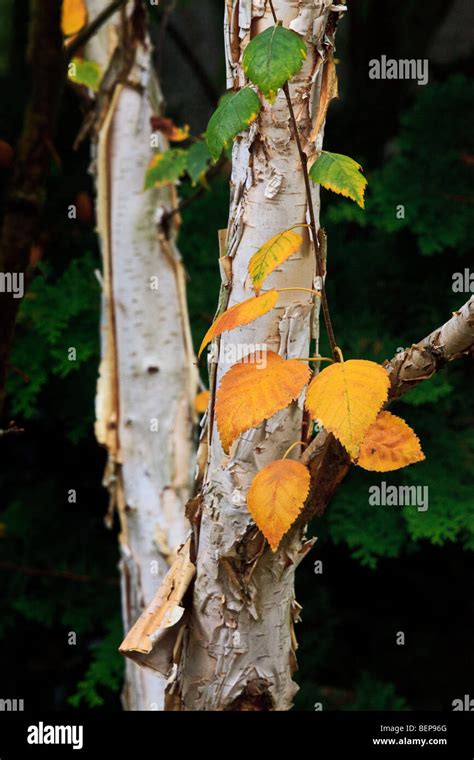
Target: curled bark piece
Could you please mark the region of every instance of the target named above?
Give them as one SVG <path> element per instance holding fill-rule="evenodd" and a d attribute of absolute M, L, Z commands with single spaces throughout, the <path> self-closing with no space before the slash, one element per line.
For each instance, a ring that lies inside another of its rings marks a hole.
<path fill-rule="evenodd" d="M 173 650 L 178 633 L 179 625 L 182 620 L 185 610 L 182 604 L 183 598 L 195 574 L 195 565 L 191 562 L 190 555 L 191 538 L 188 538 L 178 551 L 175 559 L 160 588 L 151 602 L 131 629 L 120 646 L 119 651 L 142 666 L 159 672 L 164 675 L 168 675 L 173 662 Z"/>

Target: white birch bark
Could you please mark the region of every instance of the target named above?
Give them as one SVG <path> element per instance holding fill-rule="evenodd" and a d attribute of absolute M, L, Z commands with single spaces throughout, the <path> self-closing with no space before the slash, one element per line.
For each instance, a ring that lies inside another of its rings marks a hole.
<path fill-rule="evenodd" d="M 168 691 L 180 695 L 182 710 L 289 710 L 297 687 L 291 678 L 296 664 L 293 625 L 300 609 L 294 597 L 294 570 L 314 541 L 305 541 L 303 531 L 293 531 L 274 555 L 254 527 L 246 505 L 246 493 L 256 472 L 270 462 L 281 457 L 290 444 L 301 439 L 302 406 L 301 399 L 258 428 L 242 435 L 227 457 L 222 451 L 215 423 L 210 432 L 209 460 L 203 485 L 200 528 L 197 543 L 197 572 L 186 645 Z M 230 213 L 226 249 L 232 267 L 228 307 L 252 296 L 247 271 L 249 259 L 264 242 L 284 229 L 307 221 L 307 204 L 303 176 L 284 94 L 280 92 L 273 107 L 265 103 L 257 122 L 234 142 Z M 323 64 L 332 45 L 331 23 L 337 18 L 329 0 L 275 0 L 275 11 L 284 24 L 304 36 L 309 52 L 302 70 L 289 85 L 301 137 L 308 156 L 321 147 L 323 123 L 313 143 L 310 135 L 318 110 Z M 217 365 L 217 386 L 230 365 L 219 357 L 235 356 L 261 344 L 287 358 L 308 356 L 311 334 L 312 295 L 308 293 L 282 292 L 276 309 L 251 324 L 221 335 Z M 227 0 L 225 27 L 226 52 L 230 84 L 243 84 L 241 58 L 246 42 L 273 22 L 267 2 Z M 301 250 L 268 278 L 263 289 L 287 287 L 313 287 L 315 276 L 315 255 L 306 230 Z M 319 194 L 315 189 L 313 200 L 317 220 L 319 216 Z"/>
<path fill-rule="evenodd" d="M 105 479 L 111 498 L 111 507 L 117 508 L 120 520 L 121 580 L 124 629 L 128 630 L 153 597 L 189 527 L 184 516 L 184 505 L 189 496 L 193 473 L 193 404 L 197 379 L 187 314 L 184 272 L 175 242 L 177 223 L 166 234 L 159 224 L 160 213 L 176 205 L 175 187 L 143 192 L 145 172 L 152 154 L 150 116 L 160 113 L 162 99 L 151 64 L 149 44 L 133 40 L 133 57 L 124 81 L 115 86 L 99 128 L 96 160 L 98 225 L 103 259 L 102 352 L 96 404 L 96 436 L 107 447 L 109 458 Z M 164 680 L 127 660 L 123 703 L 127 710 L 163 709 Z M 117 43 L 118 13 L 89 45 L 88 56 L 106 68 Z M 103 3 L 89 2 L 90 18 L 103 8 Z M 160 150 L 167 150 L 166 140 L 160 135 Z"/>

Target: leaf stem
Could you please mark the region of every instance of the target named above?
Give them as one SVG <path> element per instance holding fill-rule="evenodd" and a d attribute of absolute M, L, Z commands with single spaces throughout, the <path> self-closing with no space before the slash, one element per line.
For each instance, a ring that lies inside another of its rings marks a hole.
<path fill-rule="evenodd" d="M 315 250 L 317 275 L 321 278 L 321 304 L 327 333 L 332 352 L 336 361 L 340 360 L 338 352 L 336 351 L 337 345 L 330 315 L 328 302 L 323 278 L 324 272 L 324 268 L 319 241 L 312 199 L 310 182 L 307 165 L 307 156 L 302 147 L 296 119 L 289 90 L 288 81 L 282 88 L 285 95 L 292 124 L 295 135 L 295 139 L 301 163 L 305 187 L 308 208 L 310 219 L 310 226 Z M 274 21 L 278 23 L 272 0 L 268 0 Z"/>
<path fill-rule="evenodd" d="M 312 357 L 294 357 L 294 359 L 304 361 L 310 361 L 314 362 L 319 361 L 327 361 L 331 363 L 334 363 L 334 359 L 330 357 L 316 356 Z"/>
<path fill-rule="evenodd" d="M 287 287 L 275 289 L 278 291 L 276 292 L 291 291 L 300 291 L 309 292 L 319 297 L 321 296 L 321 292 L 308 288 L 302 287 L 298 287 L 294 286 L 296 287 Z"/>
<path fill-rule="evenodd" d="M 307 223 L 299 223 L 297 224 L 291 226 L 291 227 L 284 231 L 285 232 L 301 227 L 310 228 L 310 225 Z"/>
<path fill-rule="evenodd" d="M 275 22 L 276 25 L 278 23 L 278 19 L 274 8 L 272 0 L 270 0 L 270 7 L 274 22 Z"/>
<path fill-rule="evenodd" d="M 286 459 L 286 458 L 293 448 L 294 448 L 299 445 L 307 446 L 307 443 L 306 443 L 302 441 L 296 441 L 287 449 L 282 458 L 283 460 Z"/>

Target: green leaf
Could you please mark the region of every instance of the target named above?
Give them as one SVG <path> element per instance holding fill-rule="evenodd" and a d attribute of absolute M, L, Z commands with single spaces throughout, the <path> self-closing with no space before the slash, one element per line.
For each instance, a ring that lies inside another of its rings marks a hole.
<path fill-rule="evenodd" d="M 269 28 L 259 34 L 249 43 L 244 52 L 243 59 L 243 67 L 246 74 L 253 83 L 258 86 L 268 100 L 273 104 L 278 90 L 300 70 L 307 54 L 305 43 L 297 33 L 278 25 Z"/>
<path fill-rule="evenodd" d="M 344 196 L 352 199 L 362 208 L 364 208 L 364 193 L 367 183 L 366 179 L 361 172 L 362 167 L 350 157 L 344 155 L 322 151 L 317 159 L 312 166 L 309 173 L 313 182 Z"/>
<path fill-rule="evenodd" d="M 208 146 L 204 140 L 199 140 L 190 147 L 187 152 L 187 161 L 186 170 L 192 181 L 192 184 L 195 185 L 205 173 L 209 167 L 211 157 Z"/>
<path fill-rule="evenodd" d="M 81 59 L 77 58 L 73 58 L 68 68 L 68 75 L 70 80 L 78 84 L 86 86 L 95 92 L 98 91 L 102 74 L 100 65 L 94 61 Z"/>
<path fill-rule="evenodd" d="M 175 182 L 186 171 L 187 159 L 187 151 L 175 147 L 164 152 L 155 154 L 151 160 L 145 176 L 145 181 L 144 190 L 154 187 L 158 187 Z"/>
<path fill-rule="evenodd" d="M 245 129 L 256 119 L 261 107 L 261 103 L 256 93 L 248 86 L 235 93 L 228 93 L 222 98 L 218 107 L 209 121 L 206 133 L 206 139 L 209 150 L 214 162 L 218 160 L 222 151 L 228 147 L 237 134 Z"/>

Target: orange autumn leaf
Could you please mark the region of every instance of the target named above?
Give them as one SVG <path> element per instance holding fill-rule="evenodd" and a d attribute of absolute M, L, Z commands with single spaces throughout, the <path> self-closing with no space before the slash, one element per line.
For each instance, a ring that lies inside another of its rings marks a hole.
<path fill-rule="evenodd" d="M 296 461 L 287 459 L 274 461 L 261 470 L 254 478 L 247 495 L 247 502 L 249 511 L 258 527 L 270 544 L 272 551 L 276 551 L 282 538 L 301 512 L 310 488 L 310 473 L 304 465 Z"/>
<path fill-rule="evenodd" d="M 259 293 L 262 284 L 268 275 L 276 269 L 279 265 L 283 263 L 299 249 L 303 241 L 303 237 L 291 229 L 280 232 L 263 244 L 251 258 L 248 267 L 248 271 L 257 294 Z"/>
<path fill-rule="evenodd" d="M 265 353 L 266 364 L 262 366 L 260 354 L 255 361 L 256 354 L 247 355 L 244 360 L 234 365 L 224 376 L 217 392 L 215 405 L 217 425 L 223 449 L 227 453 L 231 445 L 240 434 L 256 426 L 290 404 L 298 396 L 309 379 L 310 373 L 309 366 L 298 360 L 286 360 L 271 350 Z"/>
<path fill-rule="evenodd" d="M 194 399 L 194 408 L 197 413 L 204 413 L 207 409 L 210 394 L 209 390 L 204 390 L 196 395 Z"/>
<path fill-rule="evenodd" d="M 398 469 L 425 459 L 419 440 L 415 433 L 403 419 L 385 411 L 379 414 L 376 420 L 370 428 L 361 445 L 359 457 L 357 461 L 358 466 L 371 471 L 386 472 Z"/>
<path fill-rule="evenodd" d="M 61 28 L 64 35 L 68 36 L 76 34 L 83 28 L 87 20 L 87 9 L 84 0 L 63 0 L 61 20 Z"/>
<path fill-rule="evenodd" d="M 368 360 L 347 360 L 349 361 L 336 363 L 322 370 L 313 380 L 309 386 L 305 404 L 310 413 L 325 429 L 336 437 L 353 458 L 357 457 L 362 442 L 388 396 L 389 384 L 388 373 L 382 366 Z"/>
<path fill-rule="evenodd" d="M 207 344 L 217 336 L 226 331 L 231 330 L 239 326 L 248 324 L 269 311 L 274 307 L 278 299 L 279 293 L 275 290 L 271 290 L 264 294 L 264 295 L 253 297 L 235 305 L 228 309 L 215 320 L 204 337 L 199 350 L 199 357 Z"/>
<path fill-rule="evenodd" d="M 190 129 L 189 125 L 184 125 L 183 127 L 179 127 L 173 124 L 173 128 L 170 131 L 168 135 L 168 139 L 173 142 L 182 142 L 189 139 L 190 133 Z"/>
<path fill-rule="evenodd" d="M 190 138 L 190 128 L 187 124 L 181 127 L 177 126 L 171 118 L 160 116 L 152 116 L 150 120 L 153 131 L 160 131 L 166 136 L 168 140 L 175 142 L 181 142 Z"/>

